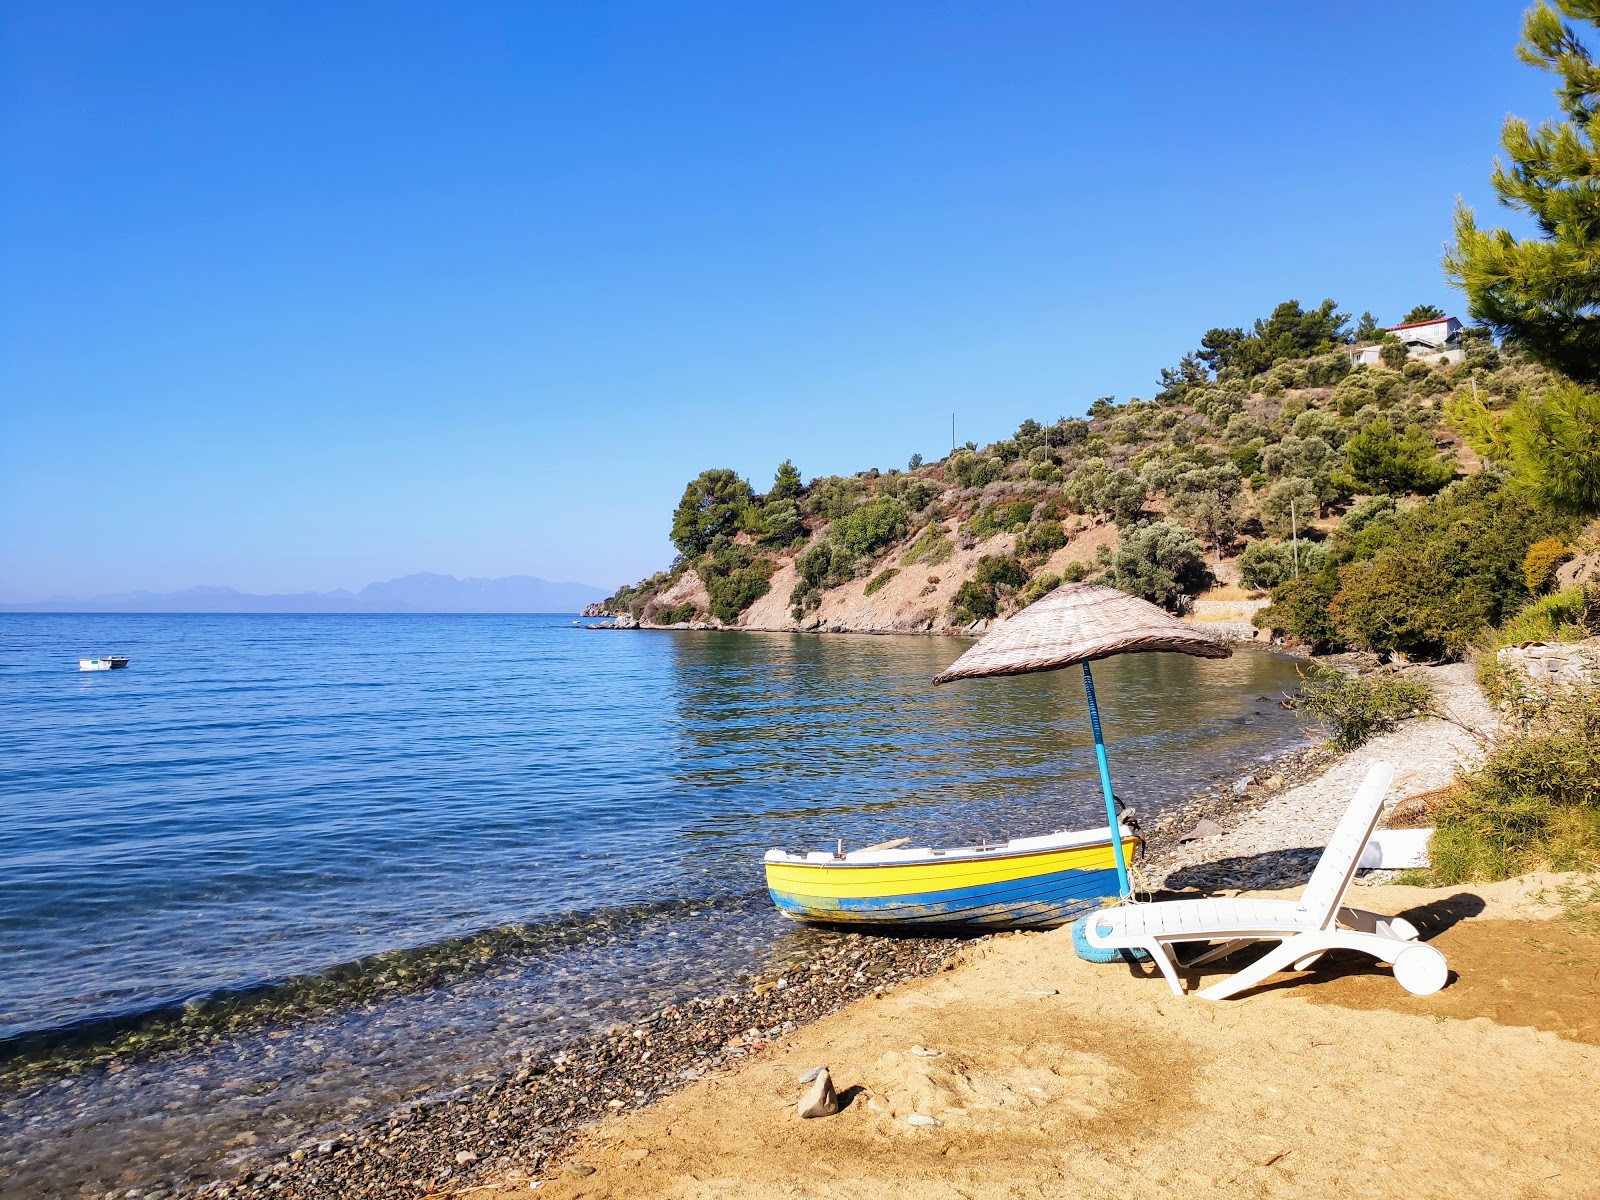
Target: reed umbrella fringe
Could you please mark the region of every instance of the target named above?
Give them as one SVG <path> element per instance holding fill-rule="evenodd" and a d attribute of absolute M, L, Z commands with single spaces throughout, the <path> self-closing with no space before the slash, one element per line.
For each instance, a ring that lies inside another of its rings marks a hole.
<path fill-rule="evenodd" d="M 1152 603 L 1097 583 L 1064 584 L 1031 606 L 995 625 L 980 641 L 932 681 L 937 685 L 961 679 L 1018 674 L 1056 669 L 1121 653 L 1173 651 L 1209 658 L 1229 658 L 1232 648 L 1180 621 Z"/>
<path fill-rule="evenodd" d="M 1081 662 L 1099 772 L 1123 900 L 1130 892 L 1126 863 L 1123 856 L 1118 819 L 1090 665 L 1093 660 L 1123 653 L 1168 651 L 1208 658 L 1231 657 L 1232 649 L 1148 602 L 1097 583 L 1064 584 L 1036 603 L 994 626 L 986 636 L 932 681 L 936 685 L 963 679 L 1010 675 L 1057 669 Z"/>

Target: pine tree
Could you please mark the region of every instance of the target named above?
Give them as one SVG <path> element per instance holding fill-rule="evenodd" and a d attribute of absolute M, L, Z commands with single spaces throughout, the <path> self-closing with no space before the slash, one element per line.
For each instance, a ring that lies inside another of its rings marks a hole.
<path fill-rule="evenodd" d="M 1600 28 L 1600 0 L 1542 0 L 1526 16 L 1519 56 L 1526 62 L 1553 72 L 1563 81 L 1557 92 L 1565 120 L 1543 122 L 1535 131 L 1521 118 L 1507 117 L 1501 136 L 1510 166 L 1497 159 L 1491 180 L 1501 204 L 1530 214 L 1543 236 L 1520 240 L 1504 229 L 1480 229 L 1471 210 L 1459 202 L 1455 218 L 1456 244 L 1445 257 L 1446 274 L 1467 294 L 1472 314 L 1537 357 L 1583 383 L 1600 384 L 1600 66 L 1564 17 Z"/>

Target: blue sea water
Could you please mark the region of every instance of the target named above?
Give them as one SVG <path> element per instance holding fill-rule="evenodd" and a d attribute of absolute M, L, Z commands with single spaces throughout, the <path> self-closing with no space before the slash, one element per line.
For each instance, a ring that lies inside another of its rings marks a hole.
<path fill-rule="evenodd" d="M 1102 823 L 1081 686 L 1077 672 L 931 687 L 928 681 L 970 643 L 939 638 L 587 631 L 566 616 L 8 615 L 0 621 L 0 1039 L 121 1017 L 348 964 L 369 955 L 596 912 L 644 914 L 654 906 L 761 895 L 760 853 L 767 847 L 871 842 L 904 835 L 946 843 Z M 1145 813 L 1302 736 L 1297 722 L 1271 701 L 1294 683 L 1292 663 L 1252 650 L 1221 662 L 1152 654 L 1106 661 L 1096 669 L 1119 793 Z M 128 670 L 79 674 L 79 655 L 129 654 Z"/>
<path fill-rule="evenodd" d="M 435 1095 L 662 1004 L 717 992 L 813 949 L 823 935 L 780 919 L 765 896 L 759 857 L 767 847 L 861 844 L 904 835 L 948 845 L 1103 822 L 1080 675 L 1076 671 L 931 687 L 929 681 L 971 643 L 943 638 L 590 631 L 558 616 L 47 615 L 0 617 L 0 1080 L 0 1199 L 78 1196 L 234 1175 L 419 1096 Z M 1119 794 L 1148 815 L 1305 738 L 1277 698 L 1297 683 L 1293 663 L 1252 649 L 1220 662 L 1153 654 L 1108 660 L 1095 668 Z M 89 1066 L 111 1037 L 171 1035 L 109 1065 Z M 72 1067 L 40 1076 L 5 1072 L 52 1048 Z M 128 653 L 128 670 L 79 674 L 80 655 Z"/>

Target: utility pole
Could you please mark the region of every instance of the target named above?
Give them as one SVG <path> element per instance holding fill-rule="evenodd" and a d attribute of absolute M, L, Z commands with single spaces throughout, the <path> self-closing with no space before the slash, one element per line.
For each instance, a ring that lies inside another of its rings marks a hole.
<path fill-rule="evenodd" d="M 1294 579 L 1299 579 L 1297 520 L 1296 505 L 1292 494 L 1290 498 L 1291 511 L 1292 547 Z"/>
<path fill-rule="evenodd" d="M 955 414 L 953 411 L 951 419 L 951 454 L 954 454 L 956 447 L 956 435 Z"/>

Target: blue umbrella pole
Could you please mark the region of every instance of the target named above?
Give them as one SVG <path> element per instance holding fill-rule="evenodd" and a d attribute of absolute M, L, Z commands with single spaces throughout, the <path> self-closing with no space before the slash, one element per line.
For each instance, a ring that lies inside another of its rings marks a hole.
<path fill-rule="evenodd" d="M 1125 859 L 1118 817 L 1098 710 L 1093 679 L 1089 661 L 1084 661 L 1082 665 L 1088 706 L 1095 746 L 1096 755 L 1111 836 L 1119 885 L 1119 897 L 1126 898 L 1131 892 L 1127 864 Z"/>

